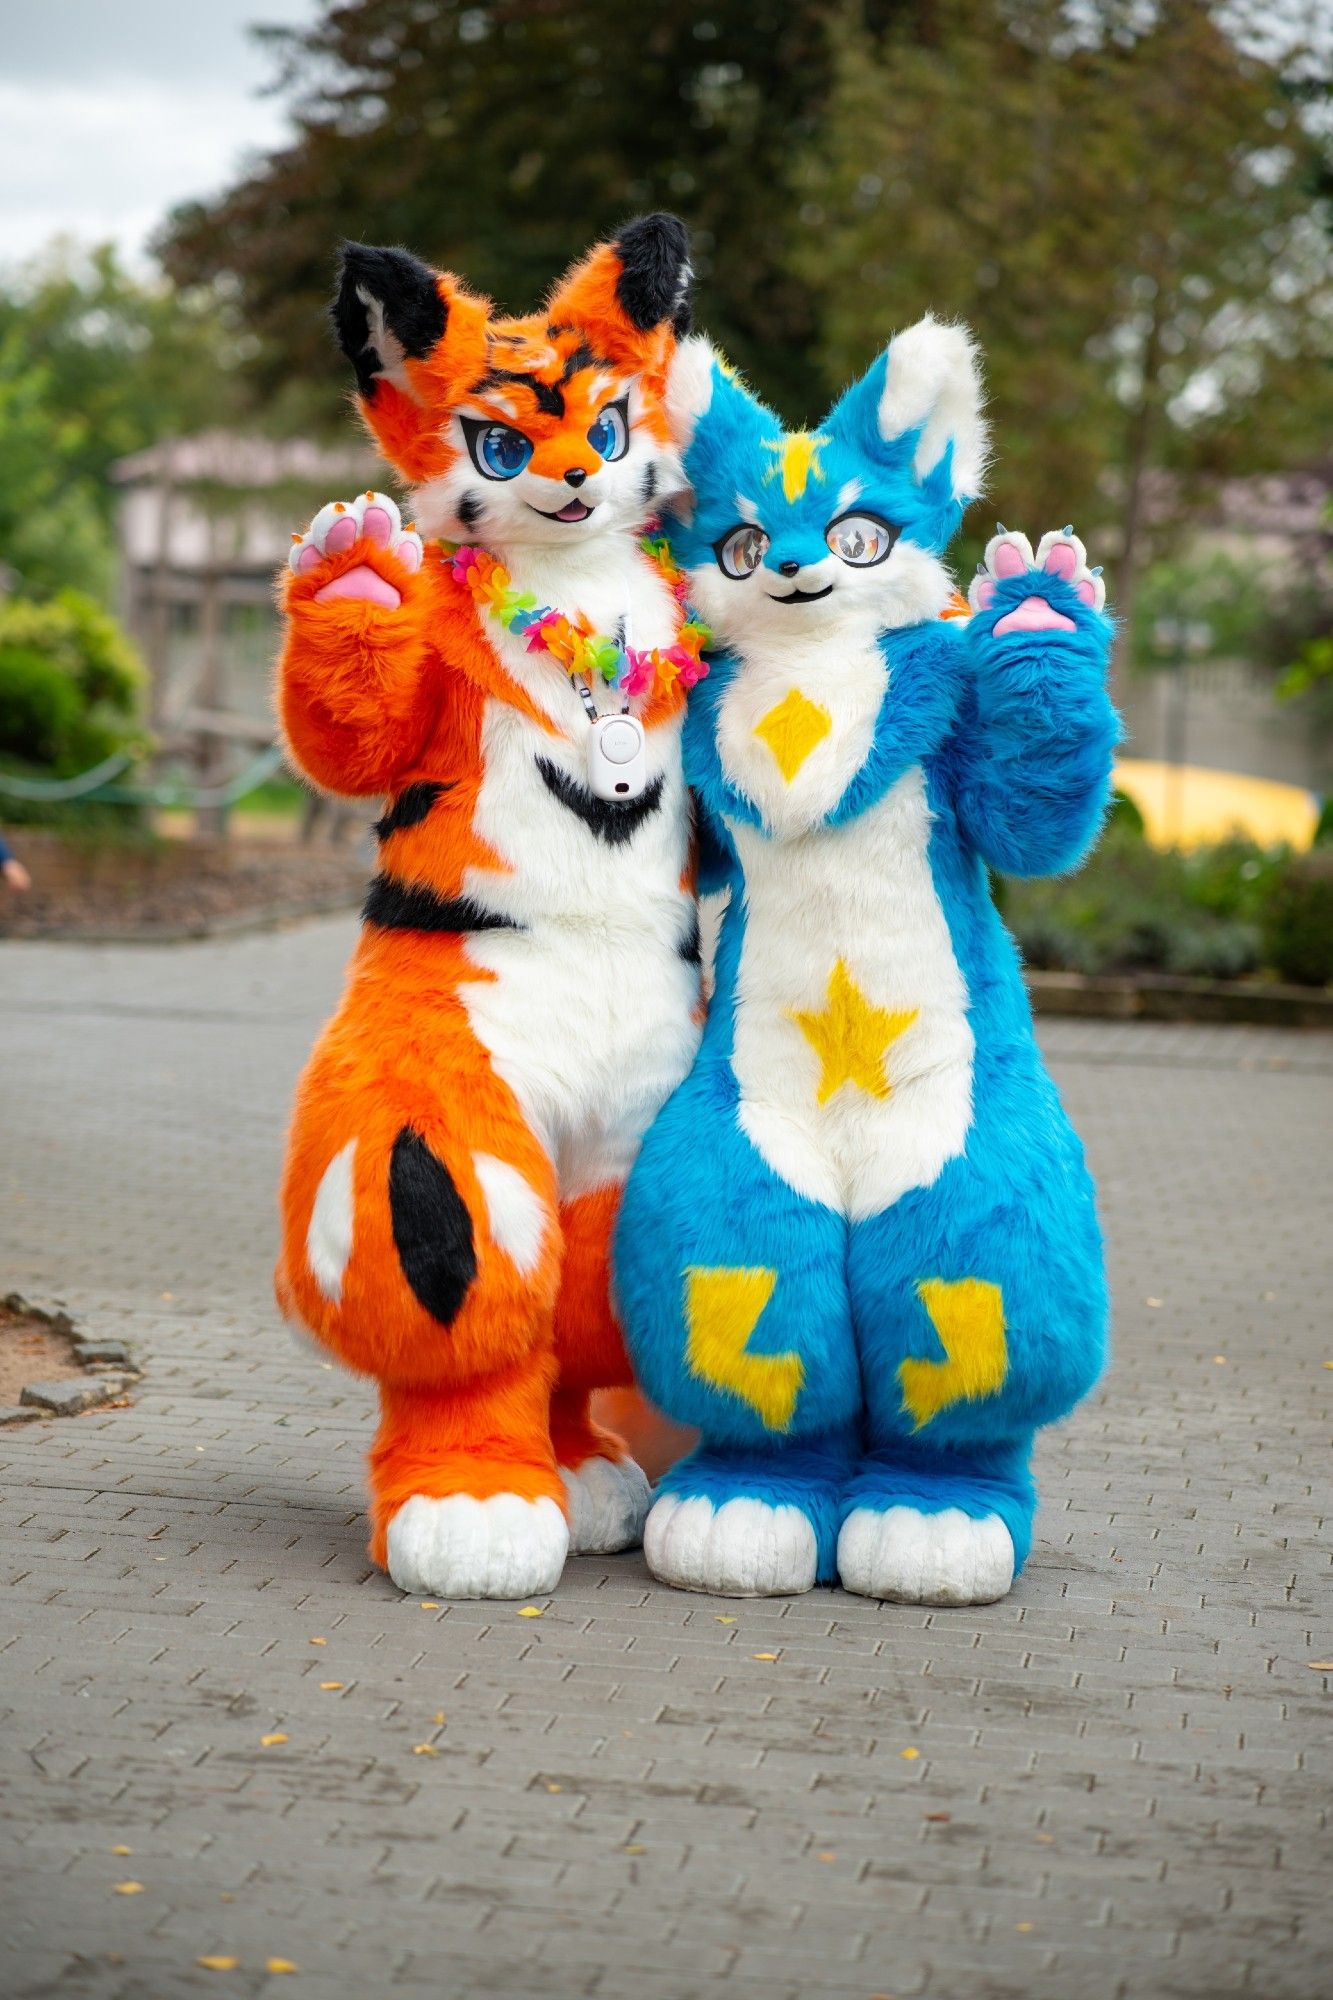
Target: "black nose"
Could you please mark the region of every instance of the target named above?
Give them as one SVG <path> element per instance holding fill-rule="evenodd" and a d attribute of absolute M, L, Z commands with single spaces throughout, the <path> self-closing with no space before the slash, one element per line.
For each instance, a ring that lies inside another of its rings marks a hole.
<path fill-rule="evenodd" d="M 787 560 L 778 565 L 779 573 L 786 577 L 794 577 L 802 566 L 797 560 Z"/>
<path fill-rule="evenodd" d="M 579 468 L 571 468 L 565 472 L 564 477 L 566 483 L 573 487 L 577 488 L 585 482 L 587 475 L 586 470 Z"/>

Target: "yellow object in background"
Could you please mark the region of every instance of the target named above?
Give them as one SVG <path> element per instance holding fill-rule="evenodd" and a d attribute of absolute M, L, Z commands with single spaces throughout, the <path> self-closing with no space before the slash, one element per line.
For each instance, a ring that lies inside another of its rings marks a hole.
<path fill-rule="evenodd" d="M 1143 816 L 1147 837 L 1154 846 L 1190 848 L 1215 843 L 1239 833 L 1264 846 L 1286 843 L 1298 851 L 1312 846 L 1319 815 L 1319 802 L 1313 793 L 1293 785 L 1232 772 L 1146 760 L 1124 759 L 1116 761 L 1114 784 L 1130 798 Z"/>

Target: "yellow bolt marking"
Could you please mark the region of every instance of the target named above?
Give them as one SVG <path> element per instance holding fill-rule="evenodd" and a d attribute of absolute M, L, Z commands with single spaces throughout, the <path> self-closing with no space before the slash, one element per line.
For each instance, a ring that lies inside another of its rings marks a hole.
<path fill-rule="evenodd" d="M 788 1010 L 790 1015 L 820 1057 L 822 1072 L 815 1096 L 822 1106 L 848 1081 L 880 1100 L 888 1097 L 891 1087 L 884 1070 L 888 1048 L 917 1020 L 919 1010 L 888 1010 L 874 1006 L 853 980 L 843 959 L 838 960 L 830 976 L 825 1007 L 820 1010 Z"/>
<path fill-rule="evenodd" d="M 832 442 L 827 436 L 802 429 L 776 440 L 766 441 L 764 448 L 774 456 L 775 463 L 765 475 L 765 484 L 780 476 L 785 499 L 790 503 L 802 496 L 811 477 L 822 483 L 824 477 L 819 458 L 820 449 Z"/>
<path fill-rule="evenodd" d="M 769 1430 L 781 1432 L 789 1428 L 804 1377 L 804 1364 L 796 1352 L 769 1356 L 748 1354 L 747 1345 L 774 1291 L 778 1274 L 770 1269 L 689 1268 L 686 1273 L 687 1364 L 696 1377 L 731 1394 L 755 1410 Z"/>
<path fill-rule="evenodd" d="M 898 1366 L 904 1410 L 911 1414 L 919 1430 L 942 1410 L 959 1401 L 975 1401 L 997 1393 L 1006 1378 L 1008 1362 L 1002 1292 L 997 1285 L 977 1278 L 950 1282 L 932 1278 L 917 1285 L 917 1292 L 946 1352 L 945 1361 L 906 1359 Z"/>
<path fill-rule="evenodd" d="M 808 698 L 796 688 L 792 688 L 756 725 L 753 733 L 767 744 L 778 764 L 785 781 L 790 784 L 812 751 L 831 731 L 832 721 L 828 710 Z"/>

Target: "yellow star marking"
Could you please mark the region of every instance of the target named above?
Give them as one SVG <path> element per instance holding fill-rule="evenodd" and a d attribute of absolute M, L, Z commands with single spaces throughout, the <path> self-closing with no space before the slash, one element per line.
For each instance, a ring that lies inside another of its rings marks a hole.
<path fill-rule="evenodd" d="M 913 1416 L 918 1431 L 942 1410 L 957 1402 L 979 1400 L 996 1393 L 1006 1378 L 1008 1363 L 1002 1292 L 997 1285 L 977 1278 L 952 1282 L 934 1279 L 921 1282 L 916 1289 L 946 1353 L 945 1361 L 906 1359 L 898 1366 L 904 1409 Z"/>
<path fill-rule="evenodd" d="M 816 1095 L 821 1105 L 827 1102 L 843 1084 L 851 1082 L 875 1098 L 887 1099 L 891 1087 L 884 1070 L 887 1050 L 917 1019 L 919 1010 L 887 1010 L 874 1006 L 852 979 L 845 962 L 839 958 L 830 976 L 824 1010 L 787 1010 L 821 1059 L 822 1072 Z"/>
<path fill-rule="evenodd" d="M 772 752 L 787 783 L 791 782 L 811 752 L 831 732 L 832 720 L 827 710 L 809 699 L 796 688 L 792 688 L 756 725 L 753 733 L 766 743 Z"/>
<path fill-rule="evenodd" d="M 811 476 L 822 483 L 824 475 L 819 460 L 819 451 L 832 441 L 826 436 L 802 429 L 766 443 L 764 448 L 773 454 L 775 463 L 764 476 L 767 484 L 780 475 L 784 497 L 790 503 L 803 494 Z"/>
<path fill-rule="evenodd" d="M 686 1272 L 687 1363 L 694 1376 L 731 1394 L 756 1411 L 769 1431 L 788 1430 L 805 1373 L 801 1357 L 794 1353 L 766 1356 L 748 1354 L 747 1345 L 771 1297 L 778 1278 L 772 1269 L 690 1268 Z"/>

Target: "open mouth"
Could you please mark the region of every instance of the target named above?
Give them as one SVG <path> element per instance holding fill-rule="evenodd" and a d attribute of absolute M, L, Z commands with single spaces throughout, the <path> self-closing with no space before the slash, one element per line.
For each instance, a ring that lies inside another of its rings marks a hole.
<path fill-rule="evenodd" d="M 544 518 L 573 523 L 580 522 L 588 518 L 595 509 L 577 499 L 573 499 L 556 512 L 532 508 Z"/>
<path fill-rule="evenodd" d="M 767 593 L 772 601 L 783 604 L 806 603 L 819 600 L 830 595 L 835 586 L 831 584 L 820 590 L 806 592 L 799 589 L 780 595 Z"/>

